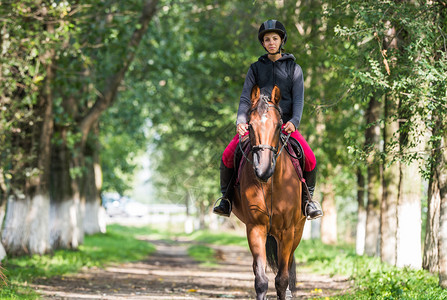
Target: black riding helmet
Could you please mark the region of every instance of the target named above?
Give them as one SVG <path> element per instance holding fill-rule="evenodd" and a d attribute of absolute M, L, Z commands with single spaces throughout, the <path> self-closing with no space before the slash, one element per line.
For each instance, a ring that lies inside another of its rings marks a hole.
<path fill-rule="evenodd" d="M 260 27 L 258 33 L 258 38 L 262 46 L 264 35 L 269 32 L 275 32 L 279 34 L 282 39 L 282 43 L 281 48 L 286 43 L 287 39 L 287 33 L 285 28 L 283 24 L 279 21 L 270 19 L 270 20 L 265 21 Z"/>

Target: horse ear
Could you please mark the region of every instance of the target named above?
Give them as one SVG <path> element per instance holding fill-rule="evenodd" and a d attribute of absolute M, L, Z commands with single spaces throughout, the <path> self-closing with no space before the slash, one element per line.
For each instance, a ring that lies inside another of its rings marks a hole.
<path fill-rule="evenodd" d="M 272 93 L 271 97 L 272 101 L 276 104 L 278 104 L 281 98 L 281 93 L 279 87 L 276 85 L 275 85 L 272 91 Z"/>
<path fill-rule="evenodd" d="M 256 85 L 254 85 L 251 92 L 251 100 L 252 106 L 255 106 L 258 101 L 260 98 L 260 90 L 258 86 Z"/>

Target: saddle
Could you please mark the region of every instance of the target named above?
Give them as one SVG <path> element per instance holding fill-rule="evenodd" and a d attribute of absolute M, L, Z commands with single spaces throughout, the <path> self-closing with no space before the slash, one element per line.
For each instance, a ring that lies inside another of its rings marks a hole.
<path fill-rule="evenodd" d="M 303 149 L 299 142 L 295 138 L 289 137 L 287 140 L 287 135 L 281 132 L 281 146 L 285 143 L 284 149 L 288 153 L 291 160 L 300 179 L 303 180 L 303 172 L 305 161 L 305 157 Z M 248 155 L 251 150 L 251 146 L 250 141 L 248 135 L 241 138 L 239 142 L 234 155 L 234 159 L 235 173 L 237 176 L 235 182 L 235 186 L 239 185 L 239 180 L 241 173 L 243 167 L 247 160 Z"/>

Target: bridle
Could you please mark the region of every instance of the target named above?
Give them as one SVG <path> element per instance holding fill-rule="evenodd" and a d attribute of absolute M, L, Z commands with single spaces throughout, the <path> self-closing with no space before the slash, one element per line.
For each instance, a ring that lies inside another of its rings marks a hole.
<path fill-rule="evenodd" d="M 273 158 L 272 160 L 275 165 L 277 160 L 277 159 L 286 145 L 289 138 L 291 134 L 288 134 L 285 140 L 280 139 L 280 143 L 282 144 L 281 148 L 278 150 L 279 147 L 275 147 L 271 145 L 261 144 L 252 146 L 250 151 L 254 153 L 264 150 L 269 150 L 273 152 Z M 276 109 L 281 116 L 280 108 L 277 105 L 273 104 L 269 97 L 264 95 L 260 95 L 259 101 L 263 101 L 267 107 L 267 111 L 271 107 Z M 246 160 L 252 164 L 254 163 L 250 160 L 245 152 L 242 148 L 241 136 L 239 136 L 239 147 L 244 156 Z M 249 115 L 258 108 L 258 104 L 248 112 L 248 116 Z M 281 125 L 280 125 L 277 130 L 280 134 Z M 249 121 L 249 131 L 252 127 Z M 282 119 L 279 123 L 282 124 Z"/>

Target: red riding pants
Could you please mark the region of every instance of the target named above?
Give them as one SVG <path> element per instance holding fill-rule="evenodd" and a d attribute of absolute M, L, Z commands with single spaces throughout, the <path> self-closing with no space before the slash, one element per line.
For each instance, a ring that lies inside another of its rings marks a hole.
<path fill-rule="evenodd" d="M 296 129 L 290 136 L 294 138 L 299 142 L 303 149 L 305 157 L 305 164 L 304 171 L 311 171 L 315 168 L 316 164 L 316 159 L 314 154 L 312 150 L 302 135 Z M 234 154 L 239 141 L 239 136 L 237 133 L 230 142 L 224 151 L 222 157 L 223 162 L 227 168 L 234 168 Z"/>

